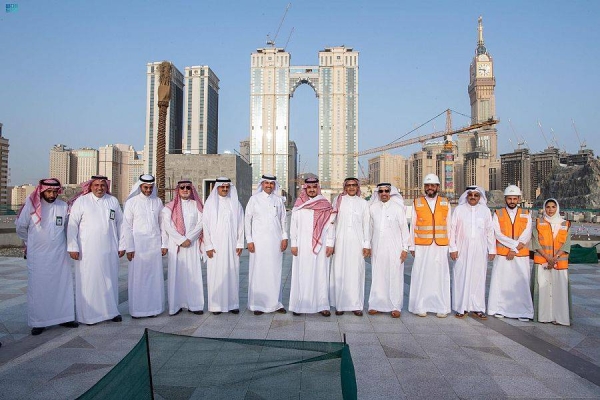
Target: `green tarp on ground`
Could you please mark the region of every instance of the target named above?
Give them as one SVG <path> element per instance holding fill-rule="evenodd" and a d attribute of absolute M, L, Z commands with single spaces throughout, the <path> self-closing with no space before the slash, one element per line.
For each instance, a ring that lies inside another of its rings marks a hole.
<path fill-rule="evenodd" d="M 192 337 L 146 330 L 143 337 L 130 353 L 93 387 L 79 398 L 84 399 L 116 398 L 123 399 L 248 399 L 357 399 L 357 390 L 353 364 L 348 345 L 340 342 L 316 342 Z"/>
<path fill-rule="evenodd" d="M 576 244 L 571 246 L 571 251 L 569 254 L 569 264 L 593 264 L 598 262 L 597 250 L 595 245 L 591 247 L 584 247 L 578 244 Z"/>

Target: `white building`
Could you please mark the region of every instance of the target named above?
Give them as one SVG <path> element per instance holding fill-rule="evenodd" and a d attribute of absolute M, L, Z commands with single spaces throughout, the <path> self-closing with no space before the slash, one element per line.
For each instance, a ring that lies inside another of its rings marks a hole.
<path fill-rule="evenodd" d="M 185 86 L 183 104 L 184 115 L 182 149 L 185 154 L 218 154 L 218 119 L 219 93 L 219 79 L 208 66 L 193 66 L 185 68 L 184 72 Z"/>
<path fill-rule="evenodd" d="M 70 179 L 69 183 L 74 183 L 79 184 L 90 179 L 91 176 L 98 174 L 98 150 L 90 148 L 83 148 L 81 149 L 71 150 L 70 163 Z"/>

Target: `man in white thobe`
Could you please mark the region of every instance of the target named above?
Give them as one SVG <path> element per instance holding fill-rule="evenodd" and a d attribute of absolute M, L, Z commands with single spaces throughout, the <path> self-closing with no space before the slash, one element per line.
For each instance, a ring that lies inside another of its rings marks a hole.
<path fill-rule="evenodd" d="M 364 258 L 370 256 L 370 219 L 368 202 L 360 197 L 360 186 L 357 178 L 346 178 L 344 182 L 344 192 L 333 200 L 333 213 L 335 217 L 335 245 L 331 263 L 330 284 L 330 305 L 336 308 L 336 315 L 343 315 L 345 311 L 351 311 L 358 316 L 363 316 L 365 276 L 365 262 Z"/>
<path fill-rule="evenodd" d="M 31 335 L 40 335 L 47 327 L 58 324 L 66 327 L 75 328 L 79 325 L 75 320 L 74 294 L 71 261 L 66 250 L 66 231 L 67 203 L 57 198 L 62 191 L 60 182 L 55 178 L 40 180 L 36 189 L 27 199 L 16 220 L 16 231 L 19 238 L 23 240 L 26 250 L 28 277 L 27 302 L 28 312 L 28 324 L 31 328 Z"/>
<path fill-rule="evenodd" d="M 308 178 L 302 187 L 302 191 L 295 203 L 292 212 L 290 227 L 291 251 L 293 257 L 289 308 L 296 316 L 305 313 L 319 313 L 326 317 L 330 316 L 329 293 L 329 266 L 330 256 L 334 253 L 335 230 L 332 224 L 332 204 L 322 196 L 317 178 Z"/>
<path fill-rule="evenodd" d="M 477 318 L 486 319 L 485 310 L 485 292 L 488 261 L 492 261 L 496 253 L 494 232 L 491 213 L 488 207 L 485 192 L 481 187 L 471 186 L 460 196 L 459 203 L 452 215 L 450 234 L 450 258 L 455 261 L 453 272 L 453 290 L 452 307 L 455 311 L 456 318 L 464 318 L 469 312 Z"/>
<path fill-rule="evenodd" d="M 128 272 L 128 299 L 130 315 L 134 318 L 153 317 L 162 313 L 164 309 L 165 294 L 162 256 L 167 253 L 167 243 L 163 243 L 160 218 L 164 203 L 157 196 L 157 192 L 154 175 L 140 175 L 139 180 L 134 185 L 125 203 L 123 224 L 121 230 L 122 248 L 125 248 L 127 258 L 130 262 Z"/>
<path fill-rule="evenodd" d="M 529 250 L 527 246 L 531 238 L 532 232 L 532 222 L 530 213 L 519 206 L 521 195 L 520 189 L 514 185 L 509 185 L 504 192 L 506 207 L 495 211 L 493 218 L 493 223 L 497 247 L 497 255 L 494 261 L 490 283 L 488 302 L 488 314 L 500 318 L 504 317 L 517 318 L 521 321 L 528 321 L 533 318 L 533 304 L 530 287 L 531 273 L 531 266 L 529 260 Z"/>
<path fill-rule="evenodd" d="M 203 283 L 201 265 L 202 260 L 200 247 L 202 227 L 203 209 L 203 204 L 195 188 L 190 180 L 182 180 L 177 183 L 177 192 L 173 200 L 164 207 L 162 211 L 163 230 L 168 234 L 168 298 L 170 315 L 178 315 L 184 307 L 190 312 L 199 315 L 203 315 L 204 301 Z"/>
<path fill-rule="evenodd" d="M 376 192 L 372 196 L 369 208 L 372 224 L 372 237 L 371 241 L 372 251 L 371 261 L 372 267 L 372 280 L 369 301 L 369 314 L 374 315 L 380 312 L 390 312 L 392 318 L 400 318 L 404 295 L 404 262 L 408 254 L 409 242 L 409 231 L 406 217 L 404 201 L 397 188 L 389 183 L 378 183 Z"/>
<path fill-rule="evenodd" d="M 105 176 L 93 176 L 91 180 L 82 184 L 82 192 L 69 202 L 71 206 L 67 232 L 67 249 L 71 258 L 75 261 L 75 269 L 77 316 L 78 321 L 90 325 L 107 320 L 120 323 L 122 319 L 118 309 L 118 282 L 119 258 L 125 254 L 125 250 L 119 248 L 120 229 L 123 215 L 118 200 L 110 194 L 110 183 Z"/>
<path fill-rule="evenodd" d="M 409 300 L 409 311 L 421 317 L 426 317 L 428 312 L 434 312 L 438 318 L 445 318 L 451 310 L 450 293 L 450 278 L 448 256 L 448 233 L 450 229 L 451 215 L 450 205 L 447 199 L 438 195 L 440 184 L 439 178 L 434 174 L 427 174 L 423 180 L 425 196 L 415 199 L 413 206 L 413 213 L 410 228 L 410 252 L 414 259 L 411 276 Z"/>
<path fill-rule="evenodd" d="M 245 220 L 245 232 L 249 255 L 248 309 L 259 315 L 276 311 L 280 313 L 287 313 L 282 303 L 282 256 L 288 245 L 286 212 L 282 197 L 279 194 L 280 188 L 275 176 L 271 175 L 262 175 L 257 188 L 249 200 L 246 207 Z"/>
<path fill-rule="evenodd" d="M 238 199 L 237 191 L 231 180 L 225 177 L 221 177 L 216 180 L 213 190 L 206 201 L 203 214 L 203 242 L 207 258 L 207 275 L 208 311 L 216 315 L 226 312 L 239 313 L 239 259 L 244 246 L 244 214 L 243 209 Z"/>

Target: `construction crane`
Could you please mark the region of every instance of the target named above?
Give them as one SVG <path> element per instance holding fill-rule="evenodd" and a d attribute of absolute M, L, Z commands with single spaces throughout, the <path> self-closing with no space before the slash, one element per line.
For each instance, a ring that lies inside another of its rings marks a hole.
<path fill-rule="evenodd" d="M 389 145 L 382 146 L 360 151 L 354 154 L 359 157 L 370 154 L 382 152 L 418 143 L 423 143 L 430 140 L 442 137 L 446 137 L 445 146 L 452 146 L 451 141 L 451 136 L 455 134 L 466 132 L 485 127 L 495 125 L 500 121 L 492 118 L 486 121 L 466 126 L 455 130 L 451 130 L 451 120 L 449 117 L 451 110 L 446 110 L 447 118 L 446 130 L 432 133 L 401 141 L 388 144 Z"/>
<path fill-rule="evenodd" d="M 282 18 L 275 34 L 272 40 L 270 38 L 268 33 L 267 38 L 266 44 L 275 47 L 275 42 L 280 31 L 287 14 L 291 6 L 291 3 L 288 3 L 285 10 Z M 291 32 L 290 35 L 291 37 Z M 289 42 L 289 37 L 288 40 Z"/>
<path fill-rule="evenodd" d="M 582 141 L 576 128 L 574 120 L 572 118 L 572 125 L 576 134 L 577 137 L 580 144 L 580 152 L 582 152 L 587 147 L 586 142 L 585 140 Z"/>

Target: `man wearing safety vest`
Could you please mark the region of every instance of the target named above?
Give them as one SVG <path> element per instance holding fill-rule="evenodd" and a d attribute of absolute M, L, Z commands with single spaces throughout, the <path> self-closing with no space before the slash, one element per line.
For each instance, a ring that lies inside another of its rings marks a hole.
<path fill-rule="evenodd" d="M 497 253 L 493 266 L 490 284 L 488 303 L 488 314 L 501 318 L 505 317 L 517 318 L 521 321 L 529 321 L 533 316 L 533 306 L 530 288 L 531 269 L 529 261 L 529 251 L 528 244 L 531 238 L 532 224 L 530 213 L 518 206 L 521 196 L 521 191 L 516 185 L 509 185 L 504 192 L 506 207 L 495 211 L 493 218 L 493 222 L 496 239 Z"/>
<path fill-rule="evenodd" d="M 437 318 L 445 318 L 451 310 L 450 295 L 450 278 L 448 256 L 451 207 L 447 199 L 438 195 L 441 180 L 434 174 L 427 174 L 423 180 L 425 195 L 414 200 L 412 219 L 410 229 L 410 241 L 409 250 L 414 259 L 411 277 L 411 282 L 409 300 L 409 311 L 421 317 L 426 317 L 428 312 L 436 313 Z"/>

